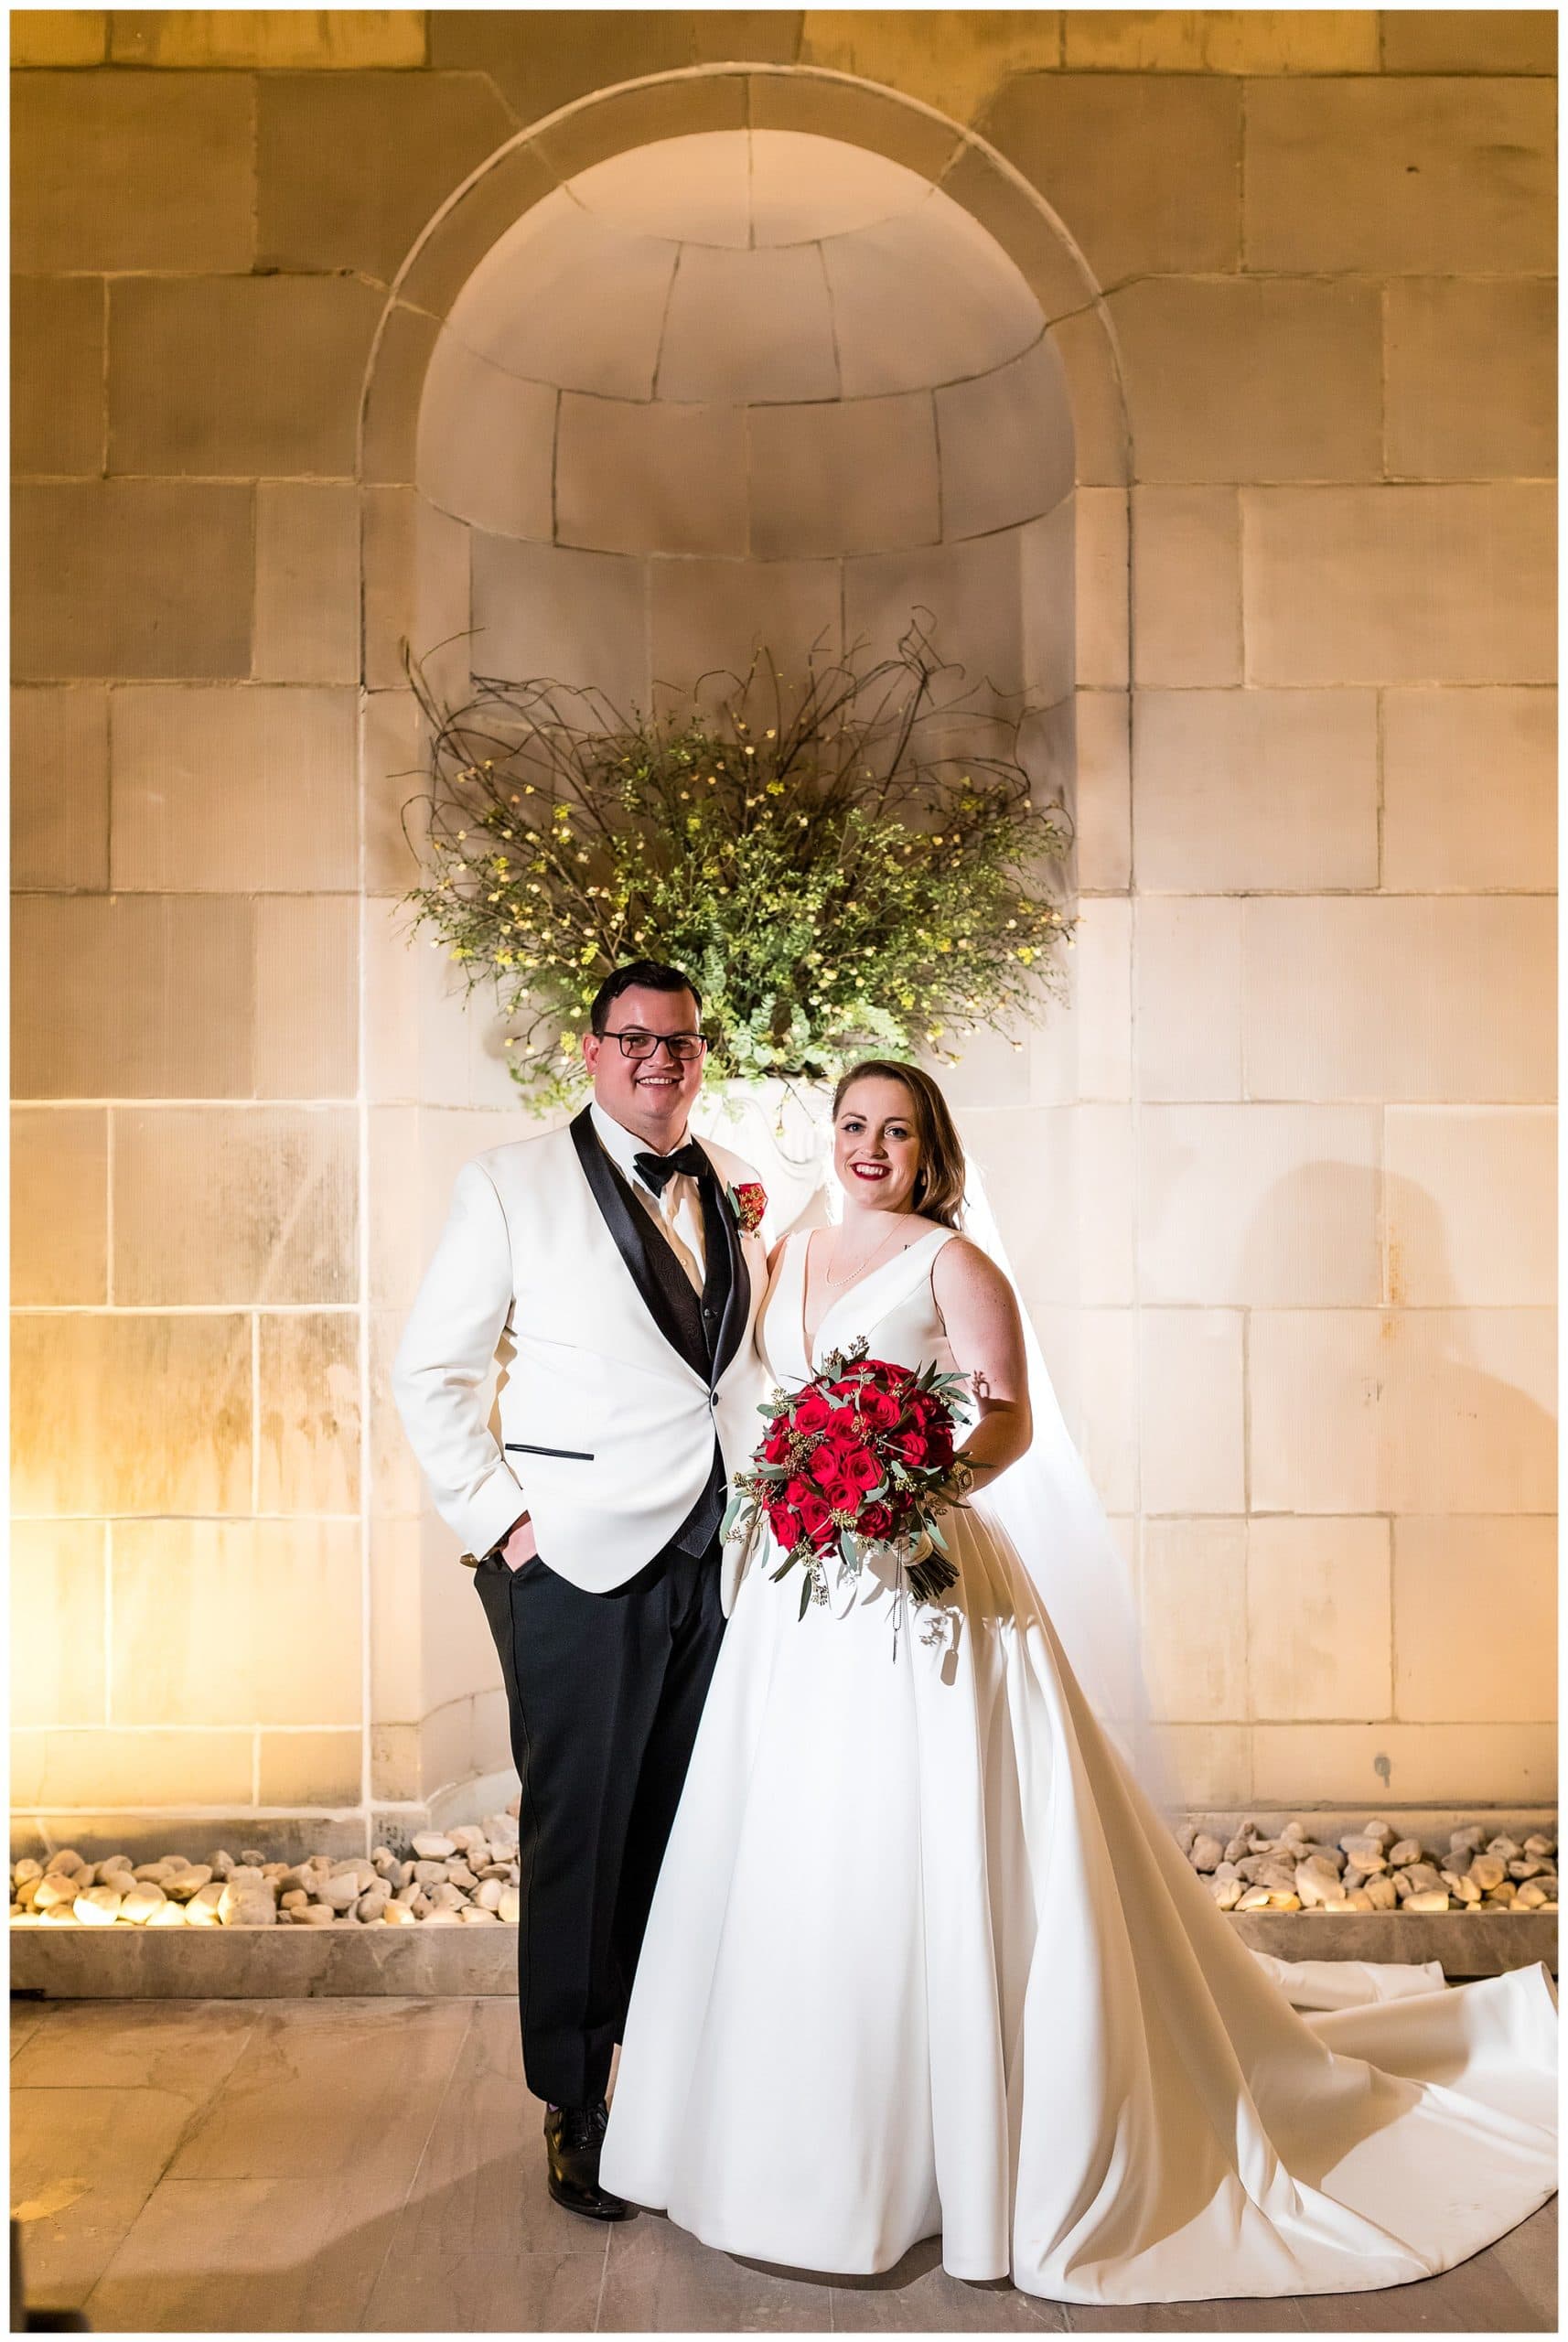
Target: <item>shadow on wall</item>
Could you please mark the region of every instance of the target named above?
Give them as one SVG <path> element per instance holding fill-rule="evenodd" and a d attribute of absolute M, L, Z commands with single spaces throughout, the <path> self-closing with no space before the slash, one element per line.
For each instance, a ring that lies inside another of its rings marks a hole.
<path fill-rule="evenodd" d="M 1274 1183 L 1247 1226 L 1237 1265 L 1234 1296 L 1249 1305 L 1250 1501 L 1253 1513 L 1550 1513 L 1555 1505 L 1552 1338 L 1545 1310 L 1477 1305 L 1464 1297 L 1455 1273 L 1444 1214 L 1434 1196 L 1414 1182 L 1359 1163 L 1305 1163 Z"/>

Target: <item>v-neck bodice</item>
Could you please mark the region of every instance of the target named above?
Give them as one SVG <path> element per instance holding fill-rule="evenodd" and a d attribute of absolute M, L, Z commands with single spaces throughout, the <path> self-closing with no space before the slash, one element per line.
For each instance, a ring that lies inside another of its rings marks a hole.
<path fill-rule="evenodd" d="M 843 1348 L 865 1336 L 874 1355 L 917 1370 L 934 1359 L 945 1371 L 954 1363 L 931 1284 L 931 1269 L 940 1252 L 957 1231 L 938 1227 L 854 1282 L 830 1303 L 808 1347 L 803 1322 L 808 1235 L 797 1234 L 788 1240 L 757 1319 L 757 1339 L 771 1374 L 779 1383 L 795 1384 L 814 1374 L 829 1348 Z"/>

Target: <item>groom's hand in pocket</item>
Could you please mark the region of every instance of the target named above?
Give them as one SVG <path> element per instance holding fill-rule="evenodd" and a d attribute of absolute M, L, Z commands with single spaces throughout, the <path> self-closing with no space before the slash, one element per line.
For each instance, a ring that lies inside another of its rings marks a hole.
<path fill-rule="evenodd" d="M 537 1542 L 531 1516 L 525 1512 L 513 1526 L 499 1549 L 504 1563 L 514 1572 L 521 1568 L 526 1562 L 537 1554 Z"/>

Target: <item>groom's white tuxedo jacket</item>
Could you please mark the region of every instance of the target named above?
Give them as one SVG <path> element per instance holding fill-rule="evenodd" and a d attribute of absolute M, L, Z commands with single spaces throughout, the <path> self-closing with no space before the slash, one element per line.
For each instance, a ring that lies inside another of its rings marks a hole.
<path fill-rule="evenodd" d="M 584 1113 L 568 1128 L 481 1153 L 458 1174 L 449 1217 L 400 1342 L 392 1374 L 399 1411 L 440 1513 L 476 1563 L 527 1509 L 546 1566 L 588 1592 L 609 1592 L 660 1552 L 698 1502 L 713 1466 L 715 1431 L 727 1474 L 744 1467 L 760 1435 L 766 1380 L 751 1336 L 767 1274 L 763 1240 L 742 1235 L 726 1191 L 756 1177 L 729 1150 L 703 1140 L 725 1191 L 720 1224 L 730 1259 L 729 1296 L 706 1373 L 689 1360 L 645 1248 L 664 1241 L 614 1167 Z M 485 1404 L 489 1373 L 500 1361 L 494 1410 Z"/>

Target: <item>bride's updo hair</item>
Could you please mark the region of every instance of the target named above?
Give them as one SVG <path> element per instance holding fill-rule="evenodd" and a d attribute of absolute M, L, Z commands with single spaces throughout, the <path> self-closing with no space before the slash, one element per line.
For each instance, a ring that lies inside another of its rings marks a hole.
<path fill-rule="evenodd" d="M 854 1085 L 865 1079 L 881 1079 L 901 1084 L 910 1096 L 919 1161 L 911 1197 L 913 1209 L 944 1226 L 957 1230 L 965 1190 L 965 1161 L 960 1138 L 946 1100 L 934 1079 L 917 1065 L 894 1060 L 866 1059 L 848 1069 L 839 1080 L 833 1095 L 832 1114 L 835 1123 L 843 1100 Z"/>

